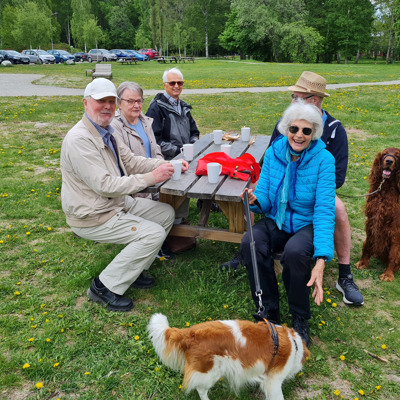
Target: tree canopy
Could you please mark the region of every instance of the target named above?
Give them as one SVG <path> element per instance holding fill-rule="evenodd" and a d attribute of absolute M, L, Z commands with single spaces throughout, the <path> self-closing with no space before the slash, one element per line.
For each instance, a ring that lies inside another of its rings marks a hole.
<path fill-rule="evenodd" d="M 32 47 L 50 48 L 52 42 L 65 47 L 69 46 L 84 50 L 94 47 L 117 48 L 140 48 L 153 47 L 163 54 L 190 54 L 194 56 L 236 53 L 243 58 L 248 55 L 260 60 L 280 62 L 344 62 L 363 53 L 373 56 L 384 54 L 389 62 L 399 56 L 400 22 L 400 0 L 316 0 L 28 0 L 1 0 L 0 5 L 0 33 L 1 47 L 20 49 Z"/>

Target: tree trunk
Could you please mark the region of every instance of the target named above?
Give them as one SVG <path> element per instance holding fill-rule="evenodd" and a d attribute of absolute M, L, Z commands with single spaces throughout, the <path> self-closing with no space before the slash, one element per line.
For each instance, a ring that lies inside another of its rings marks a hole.
<path fill-rule="evenodd" d="M 356 57 L 355 64 L 359 64 L 358 63 L 360 56 L 360 48 L 358 48 Z"/>
<path fill-rule="evenodd" d="M 338 51 L 337 58 L 337 64 L 340 64 L 341 60 L 341 55 L 340 51 Z"/>

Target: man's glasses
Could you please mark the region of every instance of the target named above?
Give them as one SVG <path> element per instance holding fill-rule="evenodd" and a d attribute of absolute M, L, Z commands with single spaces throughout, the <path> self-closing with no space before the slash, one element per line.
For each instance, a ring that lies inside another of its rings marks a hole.
<path fill-rule="evenodd" d="M 131 99 L 119 99 L 122 101 L 126 101 L 130 106 L 134 104 L 138 105 L 142 105 L 142 104 L 144 101 L 144 99 L 133 100 Z"/>
<path fill-rule="evenodd" d="M 179 87 L 183 86 L 184 82 L 182 81 L 170 81 L 165 83 L 168 83 L 169 86 L 174 87 L 176 85 L 180 86 Z"/>
<path fill-rule="evenodd" d="M 292 125 L 291 127 L 290 125 L 288 129 L 290 133 L 295 134 L 300 130 L 298 129 L 302 130 L 303 134 L 307 136 L 311 135 L 313 130 L 312 129 L 312 128 L 307 127 L 299 128 L 298 126 Z"/>
<path fill-rule="evenodd" d="M 308 97 L 303 97 L 297 96 L 293 94 L 291 94 L 291 98 L 296 101 L 300 99 L 302 100 L 306 100 L 311 98 L 315 96 L 314 95 L 306 96 Z"/>

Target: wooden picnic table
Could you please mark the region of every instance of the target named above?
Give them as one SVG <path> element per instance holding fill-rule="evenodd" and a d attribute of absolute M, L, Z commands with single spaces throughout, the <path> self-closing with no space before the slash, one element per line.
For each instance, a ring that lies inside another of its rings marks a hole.
<path fill-rule="evenodd" d="M 131 63 L 137 64 L 138 59 L 137 58 L 136 56 L 132 56 L 130 57 L 123 57 L 118 60 L 118 63 L 123 64 L 133 64 Z"/>
<path fill-rule="evenodd" d="M 155 59 L 160 63 L 166 63 L 168 60 L 171 64 L 173 62 L 177 63 L 178 62 L 178 58 L 174 56 L 168 57 L 164 56 L 160 56 Z"/>
<path fill-rule="evenodd" d="M 181 175 L 181 179 L 177 181 L 169 180 L 157 187 L 153 187 L 153 191 L 159 190 L 159 200 L 169 204 L 176 210 L 188 198 L 201 199 L 203 202 L 198 225 L 180 225 L 174 226 L 170 233 L 171 235 L 188 237 L 192 237 L 229 242 L 240 243 L 246 228 L 243 203 L 239 196 L 251 181 L 250 176 L 247 181 L 236 179 L 221 175 L 217 184 L 209 184 L 207 176 L 199 176 L 195 174 L 198 160 L 209 153 L 221 151 L 221 146 L 213 143 L 213 134 L 207 134 L 200 138 L 194 145 L 194 160 L 189 162 L 189 170 Z M 239 139 L 234 141 L 227 141 L 223 140 L 223 144 L 232 143 L 231 157 L 235 158 L 247 152 L 255 157 L 257 162 L 261 161 L 269 144 L 270 136 L 259 135 L 255 137 L 254 143 L 249 146 L 249 142 L 244 142 Z M 207 226 L 211 205 L 214 200 L 229 220 L 229 230 L 213 228 Z M 178 159 L 183 158 L 183 154 L 174 158 Z"/>

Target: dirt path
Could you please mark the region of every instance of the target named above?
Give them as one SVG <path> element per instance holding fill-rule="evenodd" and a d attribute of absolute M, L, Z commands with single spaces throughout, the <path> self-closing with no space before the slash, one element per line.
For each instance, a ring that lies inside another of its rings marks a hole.
<path fill-rule="evenodd" d="M 45 75 L 33 74 L 0 74 L 0 97 L 17 96 L 83 96 L 84 89 L 77 89 L 33 84 L 32 82 L 41 78 Z M 213 94 L 239 92 L 252 92 L 254 93 L 288 91 L 288 87 L 251 87 L 249 88 L 219 88 L 197 89 L 184 89 L 183 94 Z M 389 85 L 400 84 L 400 80 L 393 81 L 338 84 L 328 84 L 327 87 L 328 90 L 340 89 L 349 87 L 379 85 Z M 162 91 L 160 90 L 144 90 L 144 96 L 153 96 Z"/>

